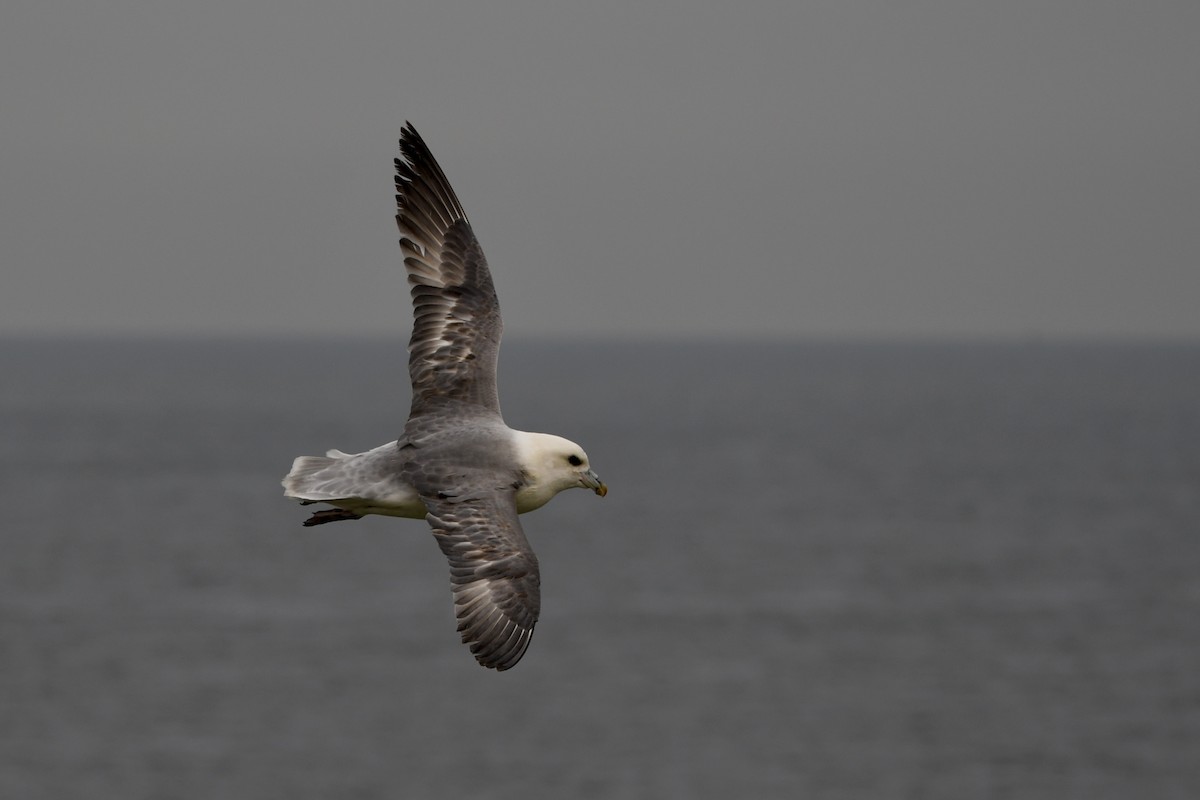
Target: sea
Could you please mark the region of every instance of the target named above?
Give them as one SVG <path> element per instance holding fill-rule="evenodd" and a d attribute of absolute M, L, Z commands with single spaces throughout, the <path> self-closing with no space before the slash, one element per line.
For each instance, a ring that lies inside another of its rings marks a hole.
<path fill-rule="evenodd" d="M 0 340 L 0 797 L 16 800 L 110 799 L 505 798 L 979 798 L 1115 800 L 1200 797 L 1200 343 L 505 342 L 500 387 L 509 425 L 561 434 L 583 444 L 610 493 L 568 492 L 521 520 L 541 562 L 543 611 L 528 654 L 508 673 L 479 668 L 455 631 L 446 563 L 423 521 L 375 518 L 302 528 L 309 511 L 283 497 L 280 480 L 296 455 L 368 449 L 398 436 L 409 408 L 405 350 L 397 340 Z"/>

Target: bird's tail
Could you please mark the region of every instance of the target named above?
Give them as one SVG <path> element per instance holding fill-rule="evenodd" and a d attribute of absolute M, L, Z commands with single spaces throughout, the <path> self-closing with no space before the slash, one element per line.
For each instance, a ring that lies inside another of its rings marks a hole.
<path fill-rule="evenodd" d="M 306 503 L 343 499 L 347 496 L 346 492 L 344 462 L 352 456 L 334 448 L 328 451 L 325 456 L 300 456 L 295 459 L 290 471 L 282 480 L 286 496 L 302 500 Z"/>

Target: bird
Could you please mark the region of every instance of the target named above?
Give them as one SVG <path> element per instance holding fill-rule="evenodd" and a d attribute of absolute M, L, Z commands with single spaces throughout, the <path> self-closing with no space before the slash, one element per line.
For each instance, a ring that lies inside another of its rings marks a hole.
<path fill-rule="evenodd" d="M 511 429 L 502 418 L 497 389 L 497 362 L 503 324 L 493 280 L 481 246 L 454 191 L 434 156 L 411 122 L 405 122 L 399 141 L 400 157 L 395 159 L 396 214 L 400 246 L 413 306 L 413 326 L 408 348 L 408 370 L 412 388 L 410 412 L 398 439 L 353 455 L 334 449 L 321 456 L 298 456 L 282 481 L 285 496 L 306 504 L 327 504 L 302 523 L 307 526 L 359 519 L 369 514 L 425 519 L 448 563 L 458 633 L 481 666 L 502 672 L 514 666 L 527 651 L 540 610 L 539 564 L 518 517 L 543 506 L 560 491 L 583 487 L 602 497 L 609 492 L 581 446 L 563 437 Z"/>

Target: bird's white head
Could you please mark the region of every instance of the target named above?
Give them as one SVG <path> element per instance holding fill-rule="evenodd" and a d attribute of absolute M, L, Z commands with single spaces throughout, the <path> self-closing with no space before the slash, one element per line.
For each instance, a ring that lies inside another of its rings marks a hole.
<path fill-rule="evenodd" d="M 515 440 L 518 458 L 526 477 L 526 485 L 518 493 L 518 506 L 521 511 L 531 510 L 545 504 L 555 493 L 573 488 L 589 488 L 602 497 L 607 494 L 607 487 L 592 469 L 587 455 L 579 445 L 560 436 L 517 431 Z"/>

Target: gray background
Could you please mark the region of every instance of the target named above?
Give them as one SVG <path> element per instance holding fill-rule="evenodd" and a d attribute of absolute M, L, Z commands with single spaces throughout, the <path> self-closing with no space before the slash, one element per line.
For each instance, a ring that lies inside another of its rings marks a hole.
<path fill-rule="evenodd" d="M 393 343 L 381 341 L 0 341 L 0 376 L 37 366 L 0 393 L 0 485 L 7 493 L 0 542 L 0 794 L 14 800 L 373 800 L 377 798 L 759 800 L 1196 800 L 1200 788 L 1200 346 L 1073 343 L 509 343 L 502 360 L 503 404 L 512 425 L 563 433 L 582 443 L 612 489 L 606 499 L 571 491 L 521 520 L 541 562 L 543 611 L 528 655 L 503 675 L 479 668 L 456 634 L 445 559 L 422 521 L 379 518 L 303 529 L 307 510 L 283 498 L 277 482 L 295 454 L 371 447 L 398 428 L 406 404 Z"/>
<path fill-rule="evenodd" d="M 1200 334 L 1200 101 L 1200 5 L 1188 2 L 838 2 L 814 3 L 495 3 L 71 2 L 6 4 L 0 29 L 0 264 L 0 333 L 223 334 L 407 334 L 409 315 L 398 268 L 389 172 L 401 123 L 410 118 L 428 139 L 464 200 L 497 275 L 511 336 L 1014 336 L 1194 337 Z"/>

